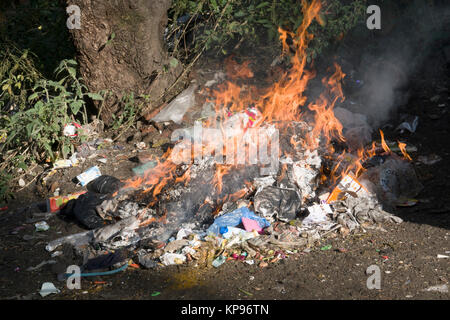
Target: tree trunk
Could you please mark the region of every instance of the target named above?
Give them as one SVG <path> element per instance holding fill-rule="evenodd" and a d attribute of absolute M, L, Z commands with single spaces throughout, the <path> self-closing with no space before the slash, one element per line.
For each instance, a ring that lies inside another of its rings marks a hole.
<path fill-rule="evenodd" d="M 78 61 L 80 65 L 80 71 L 88 88 L 92 92 L 97 92 L 101 90 L 111 90 L 112 96 L 104 101 L 101 114 L 103 121 L 107 124 L 112 123 L 112 115 L 120 111 L 120 100 L 123 94 L 134 92 L 135 96 L 143 94 L 150 96 L 150 105 L 145 108 L 145 112 L 149 112 L 161 103 L 161 98 L 166 88 L 173 84 L 182 71 L 182 65 L 175 60 L 170 63 L 171 59 L 165 49 L 163 36 L 165 27 L 167 23 L 167 12 L 171 5 L 171 0 L 67 0 L 67 5 L 77 5 L 81 12 L 81 29 L 72 29 L 71 33 L 78 53 Z"/>

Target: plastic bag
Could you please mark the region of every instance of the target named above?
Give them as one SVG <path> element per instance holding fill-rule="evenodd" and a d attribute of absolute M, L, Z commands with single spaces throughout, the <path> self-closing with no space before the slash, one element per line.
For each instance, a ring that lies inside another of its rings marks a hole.
<path fill-rule="evenodd" d="M 250 211 L 247 207 L 242 207 L 238 209 L 220 216 L 216 218 L 213 224 L 206 230 L 208 234 L 220 235 L 220 227 L 233 227 L 237 226 L 242 222 L 242 218 L 244 217 L 255 220 L 257 221 L 261 228 L 265 228 L 270 226 L 269 222 L 264 218 L 257 216 L 254 212 Z"/>
<path fill-rule="evenodd" d="M 180 124 L 187 110 L 195 104 L 195 93 L 196 85 L 191 85 L 173 100 L 155 116 L 151 121 L 160 122 L 172 121 L 178 124 Z"/>
<path fill-rule="evenodd" d="M 365 115 L 357 113 L 354 113 L 346 109 L 338 107 L 333 110 L 336 117 L 341 123 L 343 126 L 343 133 L 346 140 L 347 145 L 356 148 L 364 145 L 371 142 L 373 129 L 368 123 Z"/>
<path fill-rule="evenodd" d="M 379 166 L 370 168 L 361 176 L 360 180 L 366 179 L 372 182 L 376 187 L 376 192 L 381 201 L 385 204 L 390 205 L 394 205 L 399 199 L 406 198 L 415 198 L 423 188 L 423 186 L 419 181 L 415 172 L 414 168 L 411 163 L 402 159 L 395 157 L 391 157 Z"/>
<path fill-rule="evenodd" d="M 97 214 L 96 207 L 100 205 L 105 200 L 109 197 L 107 195 L 91 192 L 87 192 L 87 193 L 80 195 L 77 199 L 69 201 L 66 206 L 61 210 L 61 214 L 71 217 L 75 217 L 82 225 L 89 229 L 95 229 L 100 227 L 104 225 L 104 220 Z"/>
<path fill-rule="evenodd" d="M 301 204 L 301 200 L 296 190 L 282 189 L 275 187 L 266 187 L 260 191 L 255 195 L 254 202 L 256 212 L 261 213 L 265 217 L 270 219 L 275 215 L 279 220 L 288 221 L 295 219 L 297 211 L 300 209 Z"/>
<path fill-rule="evenodd" d="M 89 191 L 102 194 L 110 194 L 115 192 L 119 190 L 123 185 L 123 183 L 118 179 L 112 176 L 104 175 L 103 175 L 88 183 L 86 187 Z"/>
<path fill-rule="evenodd" d="M 166 266 L 171 265 L 177 264 L 181 264 L 185 262 L 187 257 L 181 254 L 170 253 L 166 253 L 160 257 L 161 262 Z"/>

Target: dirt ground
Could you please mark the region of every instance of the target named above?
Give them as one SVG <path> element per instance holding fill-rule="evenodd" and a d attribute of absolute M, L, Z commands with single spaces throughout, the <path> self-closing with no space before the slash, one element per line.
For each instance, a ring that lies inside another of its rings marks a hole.
<path fill-rule="evenodd" d="M 450 267 L 449 258 L 437 258 L 438 254 L 450 256 L 450 167 L 450 152 L 448 148 L 450 140 L 449 87 L 448 73 L 444 70 L 427 78 L 421 77 L 421 71 L 417 72 L 411 84 L 412 95 L 408 104 L 398 111 L 420 116 L 419 125 L 416 133 L 402 135 L 407 142 L 417 147 L 419 152 L 412 154 L 414 160 L 420 155 L 438 154 L 443 160 L 433 165 L 416 165 L 416 171 L 425 188 L 418 197 L 419 203 L 412 207 L 400 208 L 396 214 L 404 219 L 404 223 L 383 225 L 384 230 L 367 230 L 345 237 L 338 235 L 323 239 L 320 245 L 308 252 L 300 252 L 264 268 L 239 261 L 229 261 L 218 268 L 191 268 L 184 266 L 173 266 L 151 270 L 129 268 L 124 272 L 108 276 L 83 278 L 81 284 L 81 290 L 68 290 L 64 283 L 57 280 L 54 265 L 45 265 L 38 270 L 30 271 L 25 270 L 51 258 L 44 246 L 52 239 L 83 230 L 76 223 L 65 221 L 55 216 L 49 219 L 50 230 L 37 233 L 29 213 L 14 210 L 45 199 L 34 183 L 17 194 L 15 200 L 8 204 L 9 210 L 0 212 L 0 299 L 156 299 L 178 300 L 201 299 L 279 299 L 449 299 L 449 293 L 430 292 L 424 290 L 431 286 L 448 284 Z M 109 174 L 121 179 L 131 176 L 131 169 L 137 165 L 128 159 L 133 156 L 134 144 L 124 141 L 121 148 L 104 152 L 108 161 L 105 165 L 93 158 L 78 167 L 63 170 L 52 178 L 61 188 L 61 195 L 83 189 L 71 181 L 75 176 L 93 165 L 98 165 L 103 174 Z M 368 289 L 366 283 L 369 276 L 366 271 L 370 265 L 377 265 L 381 270 L 381 289 Z M 60 293 L 41 298 L 38 293 L 43 282 L 52 282 L 60 289 Z M 386 130 L 386 136 L 392 140 L 398 138 L 393 131 Z M 319 250 L 323 245 L 331 245 L 331 250 Z"/>

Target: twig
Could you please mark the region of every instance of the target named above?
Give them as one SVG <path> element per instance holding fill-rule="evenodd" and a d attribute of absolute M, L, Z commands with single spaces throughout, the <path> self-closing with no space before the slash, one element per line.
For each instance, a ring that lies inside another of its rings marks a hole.
<path fill-rule="evenodd" d="M 104 103 L 105 101 L 108 97 L 110 93 L 109 91 L 105 91 L 104 96 L 99 109 L 97 116 L 98 119 L 100 119 L 102 108 L 103 110 Z"/>
<path fill-rule="evenodd" d="M 124 129 L 122 131 L 113 141 L 114 142 L 118 140 L 123 134 L 125 132 L 133 125 L 135 118 L 136 120 L 136 115 L 138 115 L 139 114 L 141 110 L 139 110 L 142 108 L 138 108 L 140 109 L 135 112 L 137 113 L 133 116 L 133 119 L 128 121 L 128 126 Z"/>

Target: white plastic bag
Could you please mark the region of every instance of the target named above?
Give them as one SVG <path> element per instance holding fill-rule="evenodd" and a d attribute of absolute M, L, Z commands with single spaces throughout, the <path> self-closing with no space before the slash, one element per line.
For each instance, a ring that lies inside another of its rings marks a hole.
<path fill-rule="evenodd" d="M 180 124 L 185 114 L 195 103 L 195 90 L 198 85 L 192 84 L 186 89 L 181 93 L 164 108 L 155 116 L 152 120 L 156 122 L 164 122 L 172 120 L 174 123 Z"/>

